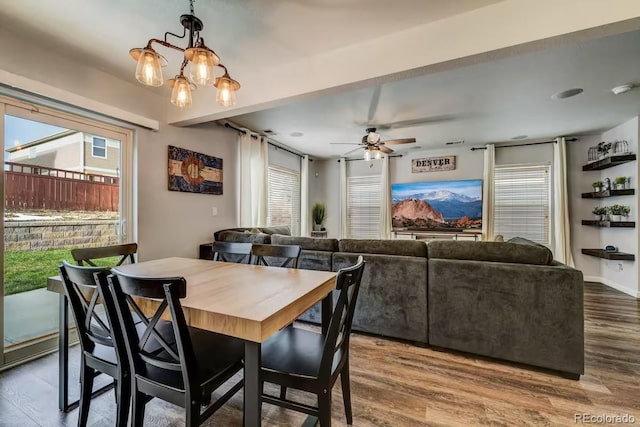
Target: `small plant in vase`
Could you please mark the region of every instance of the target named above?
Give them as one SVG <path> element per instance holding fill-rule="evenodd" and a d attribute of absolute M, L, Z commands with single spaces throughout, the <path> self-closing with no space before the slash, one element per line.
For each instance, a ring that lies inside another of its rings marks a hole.
<path fill-rule="evenodd" d="M 312 210 L 312 217 L 314 222 L 313 229 L 315 231 L 322 231 L 322 225 L 326 217 L 325 205 L 321 203 L 316 203 Z"/>
<path fill-rule="evenodd" d="M 618 190 L 624 189 L 627 181 L 627 177 L 616 177 L 614 180 L 615 189 Z"/>
<path fill-rule="evenodd" d="M 600 192 L 604 191 L 604 185 L 603 181 L 596 181 L 592 183 L 592 185 L 594 192 Z"/>
<path fill-rule="evenodd" d="M 624 206 L 616 204 L 608 208 L 608 212 L 610 216 L 612 221 L 616 222 L 621 221 L 623 216 L 628 216 L 630 212 L 630 208 L 628 206 Z"/>
<path fill-rule="evenodd" d="M 612 147 L 612 143 L 607 143 L 603 141 L 597 145 L 597 152 L 599 157 L 602 158 L 606 158 L 609 153 Z"/>
<path fill-rule="evenodd" d="M 602 207 L 598 206 L 593 209 L 592 213 L 596 216 L 599 221 L 603 221 L 606 220 L 606 216 L 608 211 L 607 207 Z"/>

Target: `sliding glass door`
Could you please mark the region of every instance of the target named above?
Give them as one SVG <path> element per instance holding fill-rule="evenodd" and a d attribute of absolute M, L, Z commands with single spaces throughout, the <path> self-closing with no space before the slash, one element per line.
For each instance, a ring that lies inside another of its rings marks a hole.
<path fill-rule="evenodd" d="M 2 104 L 3 114 L 4 172 L 2 177 L 3 199 L 3 235 L 4 247 L 2 261 L 2 364 L 7 365 L 32 357 L 55 348 L 58 329 L 59 294 L 47 290 L 47 278 L 58 274 L 57 269 L 63 259 L 71 261 L 70 249 L 77 247 L 105 246 L 127 241 L 130 234 L 127 228 L 130 205 L 129 179 L 131 140 L 131 133 L 123 129 L 49 109 L 25 105 L 12 99 Z"/>

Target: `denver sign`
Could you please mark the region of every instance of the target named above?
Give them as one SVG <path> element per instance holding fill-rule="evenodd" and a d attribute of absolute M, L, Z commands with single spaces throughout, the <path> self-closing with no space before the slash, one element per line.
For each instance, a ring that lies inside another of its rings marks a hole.
<path fill-rule="evenodd" d="M 447 171 L 456 169 L 456 156 L 446 156 L 444 157 L 438 157 L 415 159 L 412 160 L 412 173 L 424 172 Z"/>

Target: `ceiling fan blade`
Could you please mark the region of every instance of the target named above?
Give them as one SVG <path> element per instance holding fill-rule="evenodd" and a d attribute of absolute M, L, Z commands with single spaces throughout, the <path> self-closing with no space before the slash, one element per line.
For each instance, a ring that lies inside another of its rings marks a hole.
<path fill-rule="evenodd" d="M 348 152 L 343 154 L 342 157 L 344 157 L 350 154 L 362 149 L 363 148 L 358 147 L 358 148 L 352 150 Z"/>
<path fill-rule="evenodd" d="M 382 152 L 386 154 L 390 154 L 394 152 L 395 151 L 383 145 L 380 145 L 379 148 Z"/>
<path fill-rule="evenodd" d="M 374 118 L 379 104 L 380 96 L 382 87 L 381 83 L 375 87 L 375 88 L 373 92 L 372 97 L 369 108 L 367 122 L 371 122 Z"/>
<path fill-rule="evenodd" d="M 403 139 L 396 139 L 381 141 L 386 145 L 391 145 L 402 144 L 413 143 L 417 142 L 415 138 L 405 138 Z"/>
<path fill-rule="evenodd" d="M 444 122 L 465 118 L 464 115 L 456 115 L 450 114 L 446 115 L 426 117 L 408 120 L 399 121 L 387 123 L 383 123 L 375 124 L 376 127 L 383 130 L 398 128 L 412 127 L 433 124 Z"/>

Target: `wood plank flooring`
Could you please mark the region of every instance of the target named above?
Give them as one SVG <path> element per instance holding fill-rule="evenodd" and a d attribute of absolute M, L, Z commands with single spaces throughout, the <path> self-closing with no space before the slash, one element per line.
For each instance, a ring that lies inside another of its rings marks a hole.
<path fill-rule="evenodd" d="M 640 424 L 640 303 L 632 298 L 602 285 L 589 283 L 585 288 L 586 373 L 578 382 L 549 373 L 459 354 L 449 353 L 373 337 L 354 334 L 352 338 L 351 375 L 355 426 L 461 426 L 484 425 L 507 426 L 541 426 L 576 425 L 574 416 L 578 413 L 597 415 L 633 415 Z M 0 426 L 76 426 L 77 409 L 65 415 L 57 410 L 57 355 L 54 354 L 0 374 Z M 156 399 L 148 404 L 145 422 L 148 426 L 184 426 L 183 410 Z M 91 407 L 89 426 L 112 426 L 115 412 L 113 393 L 107 393 L 95 399 Z M 242 396 L 240 392 L 204 425 L 210 426 L 242 426 Z M 302 424 L 305 416 L 265 404 L 263 408 L 263 426 L 297 426 Z M 333 390 L 333 426 L 345 426 L 345 422 L 339 383 Z M 78 350 L 75 346 L 71 364 L 77 364 Z M 311 403 L 310 397 L 291 393 L 302 400 Z M 76 393 L 77 376 L 76 372 L 71 386 Z"/>

